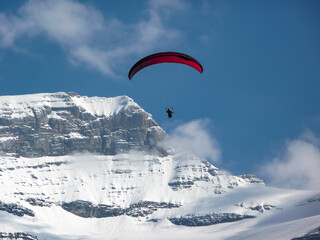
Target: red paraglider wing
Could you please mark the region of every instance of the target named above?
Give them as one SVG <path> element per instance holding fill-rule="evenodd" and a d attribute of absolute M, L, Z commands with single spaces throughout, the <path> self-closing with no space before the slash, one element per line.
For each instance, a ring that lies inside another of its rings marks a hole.
<path fill-rule="evenodd" d="M 174 52 L 161 52 L 163 53 L 158 53 L 150 55 L 138 61 L 130 70 L 128 76 L 130 80 L 131 80 L 134 75 L 142 69 L 151 65 L 162 63 L 178 63 L 187 65 L 192 67 L 199 71 L 201 74 L 203 71 L 203 69 L 200 63 L 195 59 L 185 54 Z"/>

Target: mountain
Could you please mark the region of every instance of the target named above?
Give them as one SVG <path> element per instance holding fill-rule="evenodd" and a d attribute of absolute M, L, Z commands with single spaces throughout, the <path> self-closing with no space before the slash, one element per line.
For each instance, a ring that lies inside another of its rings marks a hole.
<path fill-rule="evenodd" d="M 70 154 L 77 151 L 86 151 L 104 154 L 113 154 L 127 151 L 133 149 L 142 151 L 154 148 L 155 143 L 162 139 L 165 133 L 152 118 L 150 114 L 147 113 L 142 109 L 131 99 L 125 96 L 110 98 L 101 98 L 95 97 L 91 98 L 78 96 L 76 93 L 56 93 L 52 94 L 40 94 L 17 96 L 6 96 L 0 97 L 0 151 L 7 153 L 14 153 L 20 156 L 30 157 L 51 156 L 60 156 Z"/>
<path fill-rule="evenodd" d="M 306 191 L 269 187 L 252 174 L 235 176 L 192 154 L 167 146 L 165 133 L 152 117 L 131 99 L 125 96 L 110 98 L 80 96 L 75 93 L 50 93 L 16 96 L 4 96 L 0 98 L 0 239 L 198 239 L 315 239 L 319 237 L 320 217 L 320 193 L 315 191 Z"/>

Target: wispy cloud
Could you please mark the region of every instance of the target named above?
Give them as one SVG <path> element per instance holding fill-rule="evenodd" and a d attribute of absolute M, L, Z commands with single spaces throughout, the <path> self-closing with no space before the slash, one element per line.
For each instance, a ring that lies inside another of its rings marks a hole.
<path fill-rule="evenodd" d="M 167 144 L 176 148 L 180 151 L 185 151 L 183 152 L 191 153 L 201 158 L 206 159 L 212 162 L 216 163 L 221 160 L 221 153 L 219 145 L 217 141 L 210 133 L 209 126 L 211 122 L 207 119 L 199 119 L 186 123 L 182 124 L 175 128 L 169 135 Z"/>
<path fill-rule="evenodd" d="M 34 39 L 38 36 L 46 36 L 49 40 L 58 44 L 65 50 L 70 61 L 76 65 L 85 65 L 99 71 L 104 74 L 115 77 L 115 64 L 123 58 L 131 54 L 144 53 L 152 50 L 179 38 L 180 32 L 165 25 L 161 12 L 165 9 L 166 12 L 177 11 L 186 5 L 180 1 L 151 1 L 147 10 L 148 17 L 134 24 L 127 25 L 116 19 L 106 19 L 100 11 L 89 5 L 73 0 L 28 0 L 21 7 L 15 15 L 11 14 L 0 13 L 0 47 L 5 48 L 13 48 L 17 47 L 19 40 L 26 38 Z"/>
<path fill-rule="evenodd" d="M 319 172 L 320 168 L 320 139 L 315 136 L 312 132 L 308 131 L 295 140 L 288 141 L 283 152 L 269 163 L 259 169 L 260 176 L 265 177 L 271 184 L 282 187 L 301 189 L 320 189 L 320 176 Z"/>

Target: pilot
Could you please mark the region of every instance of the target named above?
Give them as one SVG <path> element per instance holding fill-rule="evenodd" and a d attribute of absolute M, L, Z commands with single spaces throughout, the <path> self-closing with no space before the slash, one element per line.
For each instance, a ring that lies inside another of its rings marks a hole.
<path fill-rule="evenodd" d="M 169 118 L 171 118 L 173 113 L 174 113 L 173 110 L 171 110 L 174 108 L 170 109 L 171 108 L 167 108 L 166 113 L 167 113 Z"/>

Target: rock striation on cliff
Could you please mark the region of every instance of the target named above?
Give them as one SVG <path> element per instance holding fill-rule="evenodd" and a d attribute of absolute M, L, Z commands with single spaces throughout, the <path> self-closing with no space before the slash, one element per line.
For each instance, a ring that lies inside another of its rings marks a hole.
<path fill-rule="evenodd" d="M 153 119 L 151 115 L 146 112 L 130 98 L 125 96 L 109 98 L 80 96 L 75 93 L 65 93 L 62 92 L 0 97 L 0 239 L 71 239 L 191 239 L 209 239 L 213 236 L 219 239 L 261 239 L 261 235 L 268 239 L 290 238 L 302 236 L 310 237 L 304 234 L 318 226 L 320 196 L 318 192 L 274 188 L 265 185 L 262 180 L 251 174 L 236 176 L 216 167 L 212 163 L 189 152 L 169 146 L 172 142 L 166 140 L 166 134 Z"/>
<path fill-rule="evenodd" d="M 27 157 L 56 156 L 68 155 L 74 152 L 81 152 L 86 151 L 100 154 L 111 155 L 132 150 L 145 151 L 152 151 L 156 149 L 156 143 L 164 137 L 165 133 L 152 118 L 152 116 L 146 112 L 130 98 L 126 96 L 122 96 L 110 98 L 80 96 L 75 93 L 68 93 L 61 92 L 57 93 L 50 93 L 14 96 L 4 96 L 0 97 L 0 152 L 9 153 L 14 153 L 15 155 Z"/>

